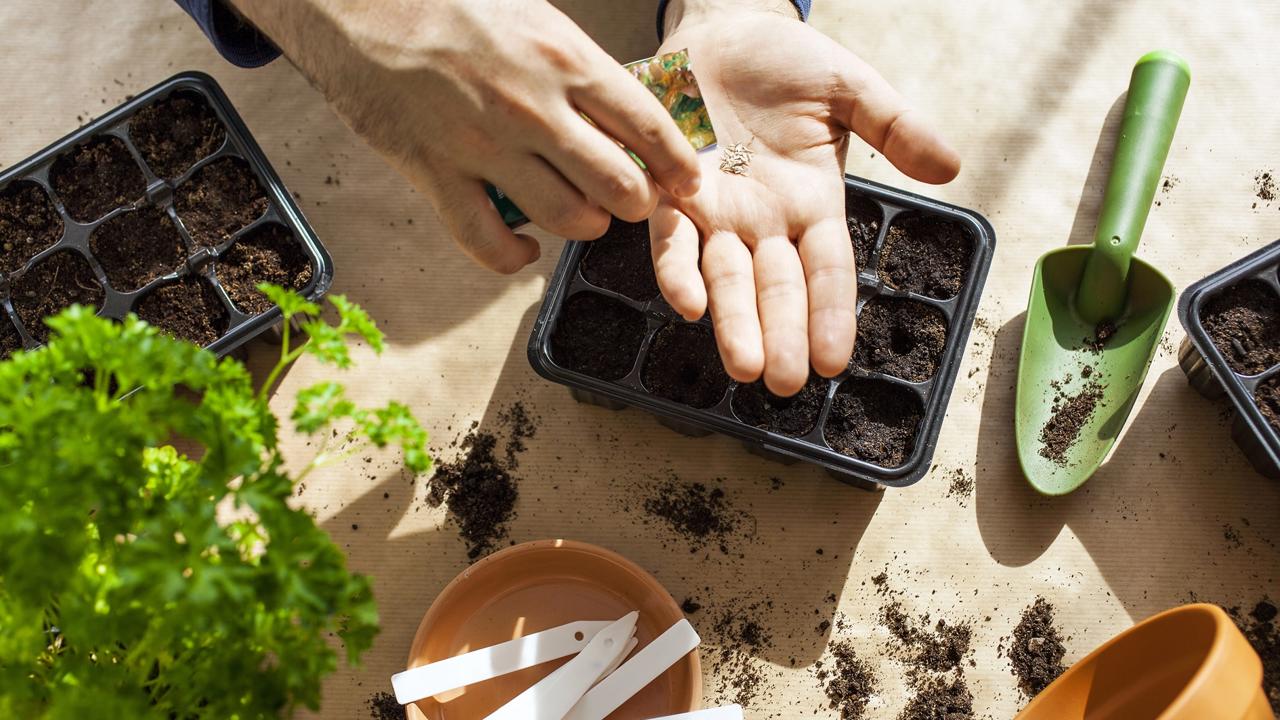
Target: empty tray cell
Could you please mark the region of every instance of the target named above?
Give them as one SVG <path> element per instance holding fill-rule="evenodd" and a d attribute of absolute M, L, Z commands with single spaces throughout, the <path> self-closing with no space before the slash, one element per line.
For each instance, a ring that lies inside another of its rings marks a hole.
<path fill-rule="evenodd" d="M 1274 376 L 1259 384 L 1254 392 L 1254 401 L 1263 416 L 1276 432 L 1280 432 L 1280 376 Z"/>
<path fill-rule="evenodd" d="M 258 284 L 266 282 L 300 292 L 310 284 L 314 271 L 305 249 L 297 238 L 286 227 L 272 223 L 262 226 L 236 240 L 233 245 L 219 256 L 216 267 L 218 281 L 237 308 L 248 315 L 255 315 L 266 311 L 275 305 L 256 288 Z"/>
<path fill-rule="evenodd" d="M 166 99 L 139 111 L 129 122 L 129 133 L 140 153 L 154 174 L 160 178 L 171 179 L 178 177 L 198 161 L 219 149 L 225 141 L 226 131 L 213 110 L 199 93 L 178 92 Z"/>
<path fill-rule="evenodd" d="M 158 328 L 167 334 L 203 347 L 209 345 L 224 334 L 229 324 L 228 313 L 210 283 L 201 276 L 186 276 L 179 281 L 156 288 L 145 294 L 136 305 L 135 311 L 139 318 Z"/>
<path fill-rule="evenodd" d="M 4 317 L 0 317 L 0 359 L 4 359 L 9 357 L 13 352 L 23 349 L 21 338 L 17 330 L 8 319 Z"/>
<path fill-rule="evenodd" d="M 901 466 L 912 453 L 923 410 L 918 397 L 908 388 L 888 381 L 855 377 L 851 377 L 842 384 L 833 398 L 824 429 L 824 439 L 837 452 L 888 468 Z"/>
<path fill-rule="evenodd" d="M 174 272 L 182 263 L 186 254 L 182 237 L 166 213 L 154 207 L 149 206 L 114 216 L 96 228 L 89 240 L 91 251 L 102 267 L 112 288 L 120 292 L 131 292 L 139 289 L 155 278 Z"/>
<path fill-rule="evenodd" d="M 49 329 L 42 320 L 74 304 L 100 308 L 105 294 L 86 259 L 77 252 L 64 250 L 49 255 L 12 282 L 10 294 L 13 306 L 28 334 L 42 343 L 48 338 Z"/>
<path fill-rule="evenodd" d="M 890 375 L 914 382 L 923 382 L 933 377 L 941 362 L 946 342 L 948 325 L 945 314 L 934 306 L 914 300 L 882 296 L 878 296 L 867 302 L 858 318 L 855 357 L 856 364 L 866 370 Z"/>
<path fill-rule="evenodd" d="M 50 172 L 50 182 L 70 216 L 79 222 L 86 223 L 97 219 L 116 208 L 132 204 L 144 194 L 146 185 L 143 173 L 122 141 L 114 137 L 100 137 L 78 146 L 55 160 Z"/>
<path fill-rule="evenodd" d="M 237 158 L 223 158 L 203 167 L 176 189 L 175 206 L 179 217 L 196 242 L 210 246 L 220 244 L 264 214 L 268 206 L 267 196 L 247 163 Z"/>
<path fill-rule="evenodd" d="M 966 282 L 974 250 L 974 241 L 967 229 L 958 222 L 934 216 L 912 214 L 896 218 L 889 228 L 879 264 L 879 273 L 882 280 L 896 289 L 940 299 L 948 299 L 957 295 Z"/>
<path fill-rule="evenodd" d="M 553 360 L 562 367 L 603 380 L 617 380 L 626 376 L 632 369 L 647 331 L 647 323 L 642 313 L 617 300 L 590 292 L 581 292 L 570 297 L 565 303 L 550 339 L 550 352 Z"/>
<path fill-rule="evenodd" d="M 583 277 L 595 286 L 616 292 L 634 300 L 643 302 L 657 297 L 659 290 L 652 262 L 647 222 L 630 223 L 614 218 L 605 235 L 589 244 L 587 252 L 580 266 Z"/>
<path fill-rule="evenodd" d="M 641 373 L 644 386 L 653 394 L 696 408 L 708 408 L 718 404 L 732 383 L 723 367 L 712 331 L 703 325 L 672 321 L 658 330 L 651 344 Z"/>
<path fill-rule="evenodd" d="M 809 379 L 798 393 L 790 397 L 779 397 L 770 392 L 762 381 L 741 385 L 735 389 L 732 402 L 732 409 L 740 421 L 764 430 L 791 437 L 801 437 L 811 432 L 815 426 L 826 399 L 828 380 L 811 373 Z"/>
<path fill-rule="evenodd" d="M 47 194 L 39 185 L 31 182 L 15 182 L 0 192 L 0 271 L 10 273 L 22 268 L 30 258 L 56 243 L 62 236 L 63 224 Z"/>
<path fill-rule="evenodd" d="M 862 270 L 868 266 L 875 246 L 883 216 L 881 207 L 873 201 L 851 189 L 846 190 L 846 218 L 854 250 L 857 270 Z"/>
<path fill-rule="evenodd" d="M 1201 312 L 1201 321 L 1207 334 L 1234 371 L 1245 375 L 1256 375 L 1280 361 L 1280 300 L 1266 283 L 1258 280 L 1246 280 L 1229 287 L 1208 300 Z"/>

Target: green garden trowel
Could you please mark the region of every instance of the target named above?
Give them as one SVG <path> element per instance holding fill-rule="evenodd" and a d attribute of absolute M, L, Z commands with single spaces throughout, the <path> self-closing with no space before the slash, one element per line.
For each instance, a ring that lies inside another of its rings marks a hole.
<path fill-rule="evenodd" d="M 1157 270 L 1134 255 L 1152 204 L 1191 78 L 1187 62 L 1172 52 L 1156 51 L 1143 56 L 1134 67 L 1093 246 L 1066 247 L 1048 252 L 1037 262 L 1029 299 L 1019 365 L 1015 425 L 1020 466 L 1031 485 L 1044 495 L 1065 495 L 1083 484 L 1103 462 L 1122 429 L 1139 392 L 1175 299 L 1175 286 Z"/>

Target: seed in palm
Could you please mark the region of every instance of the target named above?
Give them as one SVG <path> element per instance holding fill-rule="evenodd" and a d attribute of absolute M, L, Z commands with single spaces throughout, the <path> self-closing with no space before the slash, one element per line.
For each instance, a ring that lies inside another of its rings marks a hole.
<path fill-rule="evenodd" d="M 723 173 L 745 176 L 749 174 L 750 164 L 754 152 L 749 149 L 748 145 L 743 143 L 733 143 L 724 148 L 719 168 Z"/>

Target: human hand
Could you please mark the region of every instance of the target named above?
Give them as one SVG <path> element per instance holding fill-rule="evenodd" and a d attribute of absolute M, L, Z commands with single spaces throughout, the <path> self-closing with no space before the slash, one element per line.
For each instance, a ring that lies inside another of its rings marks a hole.
<path fill-rule="evenodd" d="M 768 389 L 780 396 L 792 395 L 804 385 L 811 365 L 822 376 L 832 377 L 847 367 L 855 341 L 856 271 L 844 210 L 843 170 L 851 130 L 909 176 L 926 182 L 945 183 L 956 177 L 959 158 L 872 68 L 834 41 L 795 19 L 790 3 L 755 0 L 763 6 L 781 5 L 790 17 L 733 4 L 716 9 L 710 0 L 674 0 L 668 12 L 669 31 L 660 53 L 687 48 L 716 133 L 719 152 L 703 153 L 702 189 L 687 199 L 664 195 L 650 221 L 652 252 L 659 285 L 671 305 L 689 321 L 702 316 L 709 307 L 722 359 L 730 376 L 745 383 L 763 376 Z M 742 142 L 752 153 L 746 175 L 728 174 L 718 169 L 726 147 Z"/>
<path fill-rule="evenodd" d="M 542 0 L 431 0 L 427 2 L 353 3 L 340 0 L 232 0 L 239 11 L 270 37 L 324 94 L 341 117 L 429 197 L 455 240 L 478 262 L 501 273 L 514 272 L 540 256 L 536 240 L 505 227 L 483 188 L 487 181 L 504 190 L 535 224 L 569 239 L 592 240 L 607 231 L 611 215 L 633 222 L 647 218 L 658 203 L 658 186 L 674 196 L 688 196 L 699 188 L 699 171 L 694 152 L 658 101 L 563 14 Z M 614 141 L 623 143 L 645 162 L 647 174 Z"/>

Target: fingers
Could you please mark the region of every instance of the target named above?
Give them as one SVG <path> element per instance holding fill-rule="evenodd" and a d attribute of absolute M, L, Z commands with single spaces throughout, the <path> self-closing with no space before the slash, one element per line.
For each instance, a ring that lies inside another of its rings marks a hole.
<path fill-rule="evenodd" d="M 641 159 L 657 184 L 678 197 L 688 197 L 694 194 L 700 185 L 700 170 L 692 147 L 660 102 L 640 83 L 625 70 L 606 59 L 600 78 L 571 94 L 571 100 L 606 133 L 626 146 Z"/>
<path fill-rule="evenodd" d="M 611 221 L 609 213 L 589 200 L 562 175 L 542 158 L 535 156 L 525 156 L 495 182 L 535 224 L 550 232 L 570 240 L 591 240 L 599 237 L 607 231 Z"/>
<path fill-rule="evenodd" d="M 923 118 L 874 69 L 847 51 L 840 49 L 844 58 L 843 71 L 839 79 L 836 103 L 841 119 L 848 128 L 881 153 L 896 167 L 909 176 L 922 181 L 937 184 L 949 182 L 959 173 L 960 157 Z"/>
<path fill-rule="evenodd" d="M 752 255 L 738 236 L 724 232 L 715 232 L 708 238 L 703 249 L 702 272 L 705 279 L 711 315 L 718 347 L 727 373 L 734 379 L 743 382 L 751 382 L 760 377 L 765 363 L 760 324 L 757 308 Z"/>
<path fill-rule="evenodd" d="M 639 222 L 649 217 L 658 202 L 658 190 L 651 177 L 647 175 L 623 149 L 580 116 L 574 115 L 566 119 L 564 131 L 558 135 L 555 146 L 543 154 L 548 161 L 589 199 L 611 214 L 629 222 Z"/>
<path fill-rule="evenodd" d="M 540 254 L 539 244 L 531 236 L 514 234 L 503 222 L 491 203 L 481 181 L 458 177 L 448 182 L 432 183 L 430 193 L 442 220 L 455 240 L 467 254 L 480 264 L 499 273 L 510 274 L 537 260 Z"/>
<path fill-rule="evenodd" d="M 649 225 L 652 258 L 658 284 L 664 298 L 686 320 L 693 321 L 702 317 L 707 309 L 707 289 L 699 269 L 699 235 L 696 226 L 686 215 L 668 204 L 658 206 L 650 218 Z"/>
<path fill-rule="evenodd" d="M 850 361 L 856 335 L 856 275 L 850 237 L 845 222 L 839 217 L 821 221 L 806 230 L 799 243 L 799 259 L 803 266 L 807 289 L 810 362 L 815 370 L 824 377 L 832 377 L 843 371 Z"/>
<path fill-rule="evenodd" d="M 754 253 L 754 275 L 764 354 L 764 381 L 769 390 L 778 396 L 790 396 L 799 391 L 808 378 L 809 360 L 809 343 L 805 273 L 795 247 L 787 237 L 767 238 L 758 244 Z"/>

